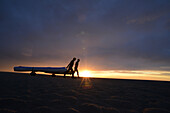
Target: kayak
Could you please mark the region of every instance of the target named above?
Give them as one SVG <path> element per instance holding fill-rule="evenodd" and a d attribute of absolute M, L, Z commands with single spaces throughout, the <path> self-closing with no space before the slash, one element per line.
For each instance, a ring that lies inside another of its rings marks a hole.
<path fill-rule="evenodd" d="M 26 71 L 39 72 L 52 73 L 60 74 L 64 74 L 67 70 L 66 67 L 30 67 L 20 66 L 16 66 L 15 68 L 14 66 L 14 71 Z"/>

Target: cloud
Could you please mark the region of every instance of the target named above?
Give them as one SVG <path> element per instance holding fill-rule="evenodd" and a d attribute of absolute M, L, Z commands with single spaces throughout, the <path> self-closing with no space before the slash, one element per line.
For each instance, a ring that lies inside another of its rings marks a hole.
<path fill-rule="evenodd" d="M 139 18 L 135 19 L 127 20 L 127 24 L 134 24 L 132 23 L 136 24 L 134 23 L 139 24 L 144 24 L 144 23 L 153 21 L 159 18 L 161 15 L 158 15 L 154 16 L 146 16 Z"/>
<path fill-rule="evenodd" d="M 170 56 L 169 36 L 170 2 L 167 0 L 161 1 L 159 0 L 155 1 L 141 0 L 143 1 L 130 0 L 122 1 L 118 0 L 80 1 L 66 1 L 68 0 L 60 1 L 56 0 L 44 1 L 24 1 L 20 0 L 16 1 L 10 1 L 2 0 L 0 4 L 0 46 L 0 60 L 7 64 L 21 62 L 21 64 L 27 64 L 27 62 L 38 65 L 45 65 L 45 62 L 51 62 L 47 65 L 59 65 L 66 64 L 75 56 L 81 58 L 82 67 L 87 67 L 97 69 L 148 69 L 163 70 L 160 66 L 169 66 Z"/>

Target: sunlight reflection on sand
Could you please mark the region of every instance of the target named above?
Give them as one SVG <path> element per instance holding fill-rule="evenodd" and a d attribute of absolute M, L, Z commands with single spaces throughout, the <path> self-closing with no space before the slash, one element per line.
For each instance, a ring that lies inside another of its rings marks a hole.
<path fill-rule="evenodd" d="M 91 81 L 89 77 L 83 77 L 81 82 L 80 87 L 82 87 L 84 89 L 91 89 L 92 87 L 93 86 Z"/>

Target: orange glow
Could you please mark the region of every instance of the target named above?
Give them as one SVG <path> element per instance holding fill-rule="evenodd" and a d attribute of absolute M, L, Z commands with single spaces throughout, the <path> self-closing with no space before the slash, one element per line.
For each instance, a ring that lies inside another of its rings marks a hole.
<path fill-rule="evenodd" d="M 87 70 L 80 72 L 80 76 L 83 77 L 92 77 L 91 72 Z"/>
<path fill-rule="evenodd" d="M 136 71 L 128 70 L 115 70 L 99 71 L 91 71 L 88 70 L 80 72 L 80 77 L 89 77 L 102 78 L 106 78 L 121 79 L 131 79 L 146 80 L 151 80 L 166 81 L 170 81 L 170 72 L 168 71 L 161 71 L 145 70 Z"/>

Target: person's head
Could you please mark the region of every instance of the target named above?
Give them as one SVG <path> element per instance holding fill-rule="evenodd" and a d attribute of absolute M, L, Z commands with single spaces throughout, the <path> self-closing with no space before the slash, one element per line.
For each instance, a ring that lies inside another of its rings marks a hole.
<path fill-rule="evenodd" d="M 81 59 L 77 59 L 78 63 L 80 60 Z"/>
<path fill-rule="evenodd" d="M 74 56 L 73 60 L 75 61 L 76 59 Z"/>

